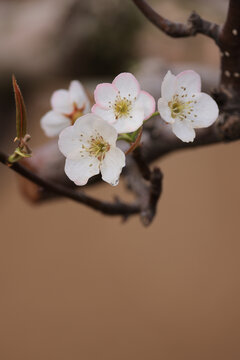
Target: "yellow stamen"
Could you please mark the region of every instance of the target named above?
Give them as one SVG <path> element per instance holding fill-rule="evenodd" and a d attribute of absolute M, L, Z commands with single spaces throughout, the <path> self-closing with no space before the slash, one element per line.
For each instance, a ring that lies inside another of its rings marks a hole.
<path fill-rule="evenodd" d="M 116 100 L 113 106 L 116 119 L 123 117 L 125 117 L 129 116 L 132 106 L 132 102 L 126 98 L 122 98 L 119 96 L 117 96 Z"/>
<path fill-rule="evenodd" d="M 185 114 L 191 114 L 191 111 L 193 111 L 193 107 L 191 104 L 194 102 L 192 101 L 187 101 L 185 102 L 179 99 L 178 95 L 174 95 L 173 100 L 168 102 L 168 105 L 171 111 L 171 116 L 174 120 L 176 118 L 180 118 L 180 120 L 182 120 L 186 119 L 187 115 Z"/>
<path fill-rule="evenodd" d="M 90 155 L 95 157 L 100 161 L 101 161 L 105 158 L 106 152 L 110 150 L 110 145 L 104 140 L 102 136 L 101 137 L 100 135 L 95 138 L 92 137 L 89 143 L 90 143 L 90 147 L 86 149 L 88 151 Z"/>

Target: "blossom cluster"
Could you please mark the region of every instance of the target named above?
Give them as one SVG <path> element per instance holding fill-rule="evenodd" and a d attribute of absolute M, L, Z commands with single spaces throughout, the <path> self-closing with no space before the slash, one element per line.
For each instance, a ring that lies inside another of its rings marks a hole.
<path fill-rule="evenodd" d="M 72 81 L 68 90 L 56 90 L 51 97 L 51 104 L 52 110 L 46 113 L 41 120 L 41 125 L 46 135 L 50 137 L 59 136 L 59 149 L 66 158 L 65 167 L 65 174 L 77 185 L 85 185 L 90 177 L 101 173 L 102 179 L 114 186 L 118 184 L 120 174 L 125 164 L 125 153 L 116 145 L 119 135 L 137 132 L 150 117 L 159 114 L 164 121 L 171 126 L 173 133 L 181 140 L 185 142 L 192 142 L 195 137 L 195 129 L 211 126 L 218 117 L 218 107 L 215 101 L 208 95 L 201 92 L 201 80 L 199 75 L 191 70 L 183 72 L 176 76 L 169 71 L 164 78 L 161 87 L 161 96 L 158 101 L 158 112 L 155 113 L 156 104 L 155 100 L 148 92 L 141 90 L 139 83 L 131 73 L 121 73 L 110 83 L 104 83 L 97 85 L 94 94 L 95 104 L 91 107 L 88 95 L 79 81 Z"/>

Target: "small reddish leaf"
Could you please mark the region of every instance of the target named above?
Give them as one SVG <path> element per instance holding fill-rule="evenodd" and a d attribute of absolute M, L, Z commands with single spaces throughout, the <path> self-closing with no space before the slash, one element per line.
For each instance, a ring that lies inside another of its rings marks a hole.
<path fill-rule="evenodd" d="M 15 96 L 16 112 L 16 125 L 17 139 L 21 140 L 22 139 L 23 139 L 26 134 L 26 128 L 27 124 L 26 115 L 26 109 L 23 98 L 19 87 L 16 81 L 16 79 L 14 75 L 12 77 L 12 82 Z"/>

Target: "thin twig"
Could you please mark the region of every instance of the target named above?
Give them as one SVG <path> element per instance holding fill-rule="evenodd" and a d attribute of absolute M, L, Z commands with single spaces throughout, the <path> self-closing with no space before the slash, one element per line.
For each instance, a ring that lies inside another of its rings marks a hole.
<path fill-rule="evenodd" d="M 57 194 L 71 199 L 79 203 L 81 203 L 95 210 L 105 214 L 113 216 L 120 215 L 131 215 L 139 213 L 140 209 L 139 205 L 135 204 L 126 204 L 119 201 L 112 203 L 98 200 L 89 196 L 82 192 L 77 192 L 74 190 L 65 187 L 61 185 L 50 182 L 40 177 L 33 173 L 28 169 L 18 163 L 15 163 L 11 165 L 8 162 L 8 156 L 3 153 L 0 153 L 0 162 L 7 166 L 14 171 L 41 187 L 49 191 Z"/>
<path fill-rule="evenodd" d="M 140 10 L 152 23 L 166 34 L 172 37 L 178 38 L 181 37 L 188 37 L 193 36 L 199 33 L 203 34 L 215 40 L 216 43 L 218 43 L 220 28 L 220 26 L 216 24 L 202 19 L 198 14 L 194 12 L 189 16 L 187 24 L 173 22 L 165 18 L 159 14 L 154 10 L 152 8 L 145 0 L 132 0 Z"/>

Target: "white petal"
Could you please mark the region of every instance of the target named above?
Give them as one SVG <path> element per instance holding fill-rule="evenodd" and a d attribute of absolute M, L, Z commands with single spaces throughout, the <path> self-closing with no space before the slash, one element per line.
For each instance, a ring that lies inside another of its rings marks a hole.
<path fill-rule="evenodd" d="M 176 93 L 180 96 L 184 96 L 185 99 L 187 99 L 193 94 L 197 93 L 201 91 L 201 79 L 199 75 L 195 72 L 191 70 L 187 70 L 177 75 L 176 80 L 177 78 L 177 82 Z"/>
<path fill-rule="evenodd" d="M 77 161 L 66 158 L 65 168 L 65 172 L 68 177 L 77 185 L 81 186 L 86 184 L 89 178 L 99 173 L 99 161 L 94 157 L 88 157 Z"/>
<path fill-rule="evenodd" d="M 109 104 L 110 105 L 115 102 L 115 99 L 117 95 L 117 91 L 115 87 L 111 84 L 108 83 L 98 84 L 94 92 L 94 96 L 96 104 L 100 106 L 100 107 L 109 108 Z"/>
<path fill-rule="evenodd" d="M 175 93 L 177 84 L 176 76 L 171 73 L 171 71 L 168 71 L 163 80 L 161 87 L 161 95 L 167 102 L 171 100 Z"/>
<path fill-rule="evenodd" d="M 71 103 L 75 103 L 78 108 L 81 109 L 84 105 L 86 109 L 86 106 L 88 103 L 89 105 L 89 100 L 85 91 L 82 85 L 79 81 L 75 80 L 70 83 L 69 91 L 70 95 Z"/>
<path fill-rule="evenodd" d="M 218 116 L 219 112 L 219 110 L 217 104 L 212 98 L 212 97 L 207 94 L 203 93 L 199 93 L 195 98 L 196 104 L 194 104 L 193 111 L 189 117 L 190 121 L 192 122 L 192 126 L 195 128 L 201 128 L 211 126 L 216 120 Z"/>
<path fill-rule="evenodd" d="M 144 120 L 149 118 L 155 111 L 156 103 L 154 98 L 148 93 L 144 91 L 140 91 L 140 92 L 137 99 L 135 103 L 138 107 L 143 107 L 144 111 Z"/>
<path fill-rule="evenodd" d="M 85 108 L 84 109 L 83 114 L 88 114 L 91 110 L 91 105 L 89 100 L 87 100 L 85 104 Z"/>
<path fill-rule="evenodd" d="M 108 142 L 111 146 L 111 144 L 115 145 L 116 144 L 117 136 L 117 132 L 108 122 L 104 120 L 100 117 L 94 114 L 90 113 L 85 115 L 81 117 L 75 122 L 73 126 L 74 130 L 78 135 L 82 134 L 84 138 L 90 137 L 91 135 L 94 136 L 98 135 L 102 136 L 104 140 Z"/>
<path fill-rule="evenodd" d="M 41 118 L 40 122 L 41 126 L 45 133 L 48 137 L 53 137 L 59 135 L 60 132 L 65 128 L 70 125 L 70 119 L 69 119 L 63 115 L 57 113 L 53 111 L 49 111 Z"/>
<path fill-rule="evenodd" d="M 172 126 L 173 133 L 181 140 L 184 142 L 191 142 L 194 140 L 195 136 L 195 131 L 187 121 L 176 120 Z"/>
<path fill-rule="evenodd" d="M 87 141 L 89 137 L 87 135 L 87 137 L 76 131 L 75 130 L 74 126 L 70 126 L 66 128 L 60 133 L 58 143 L 59 149 L 65 157 L 69 157 L 67 158 L 78 160 L 76 159 L 81 159 L 82 155 L 86 156 L 84 148 L 81 146 L 88 146 L 88 142 Z"/>
<path fill-rule="evenodd" d="M 122 169 L 125 165 L 125 154 L 118 148 L 111 148 L 106 154 L 105 158 L 100 166 L 101 173 L 102 175 L 102 179 L 107 182 L 114 186 L 116 186 L 117 185 L 119 181 L 119 177 L 121 173 Z"/>
<path fill-rule="evenodd" d="M 160 98 L 158 101 L 158 110 L 163 120 L 167 122 L 168 123 L 174 123 L 175 120 L 171 117 L 171 111 L 168 105 L 168 103 L 164 98 Z"/>
<path fill-rule="evenodd" d="M 64 114 L 70 114 L 73 110 L 73 105 L 71 102 L 70 95 L 69 91 L 65 90 L 58 90 L 54 92 L 51 98 L 51 105 L 54 111 Z"/>
<path fill-rule="evenodd" d="M 138 96 L 138 95 L 140 91 L 140 86 L 136 78 L 130 73 L 121 73 L 114 79 L 112 84 L 113 84 L 120 93 L 121 98 L 122 97 L 125 97 L 131 99 L 133 99 Z"/>
<path fill-rule="evenodd" d="M 114 123 L 112 125 L 117 131 L 119 133 L 125 133 L 132 132 L 136 130 L 140 127 L 142 126 L 144 119 L 144 112 L 143 108 L 139 108 L 135 107 L 133 109 L 128 117 L 124 117 L 120 118 Z"/>
<path fill-rule="evenodd" d="M 92 107 L 92 112 L 95 114 L 99 116 L 104 120 L 111 124 L 115 122 L 116 121 L 114 113 L 112 109 L 106 109 L 101 107 L 96 104 Z"/>

